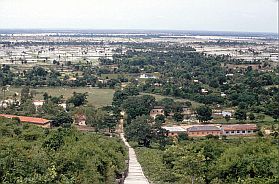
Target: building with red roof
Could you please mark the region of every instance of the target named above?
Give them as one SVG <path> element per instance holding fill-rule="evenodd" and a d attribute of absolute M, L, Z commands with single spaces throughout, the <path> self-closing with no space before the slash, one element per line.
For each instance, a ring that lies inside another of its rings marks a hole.
<path fill-rule="evenodd" d="M 14 115 L 4 114 L 0 114 L 0 117 L 3 117 L 11 119 L 13 118 L 17 118 L 21 121 L 20 122 L 24 123 L 28 123 L 40 126 L 46 128 L 50 128 L 51 124 L 51 120 L 49 120 L 41 118 L 34 117 L 20 116 Z"/>

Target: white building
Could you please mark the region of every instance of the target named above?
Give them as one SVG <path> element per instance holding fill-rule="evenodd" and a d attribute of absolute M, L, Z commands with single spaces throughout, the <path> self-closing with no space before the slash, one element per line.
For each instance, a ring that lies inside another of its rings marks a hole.
<path fill-rule="evenodd" d="M 139 78 L 144 79 L 156 79 L 157 77 L 153 75 L 147 74 L 141 74 Z"/>

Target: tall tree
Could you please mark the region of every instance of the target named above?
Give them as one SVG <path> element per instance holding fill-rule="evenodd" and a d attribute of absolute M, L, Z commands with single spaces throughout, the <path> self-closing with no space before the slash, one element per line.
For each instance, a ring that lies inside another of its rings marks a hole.
<path fill-rule="evenodd" d="M 78 93 L 74 92 L 72 97 L 67 100 L 67 103 L 72 103 L 75 107 L 83 105 L 87 102 L 87 93 Z"/>
<path fill-rule="evenodd" d="M 202 122 L 204 122 L 208 121 L 212 119 L 212 109 L 210 107 L 206 106 L 201 106 L 196 109 L 197 111 L 197 119 Z"/>
<path fill-rule="evenodd" d="M 246 110 L 241 109 L 237 109 L 235 112 L 235 115 L 234 115 L 237 120 L 242 121 L 247 119 L 247 117 Z"/>
<path fill-rule="evenodd" d="M 131 123 L 125 127 L 125 131 L 127 139 L 133 141 L 137 141 L 140 145 L 142 144 L 147 147 L 149 147 L 151 142 L 152 129 L 151 128 L 150 121 L 148 116 L 139 116 L 134 119 L 133 119 Z"/>
<path fill-rule="evenodd" d="M 29 87 L 23 87 L 21 91 L 21 103 L 24 103 L 26 100 L 31 99 L 31 96 Z"/>

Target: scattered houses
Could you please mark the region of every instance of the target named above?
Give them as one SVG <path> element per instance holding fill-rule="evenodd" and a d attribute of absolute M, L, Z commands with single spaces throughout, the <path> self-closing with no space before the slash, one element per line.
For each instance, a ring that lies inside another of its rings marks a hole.
<path fill-rule="evenodd" d="M 18 106 L 20 106 L 20 101 L 15 99 L 16 100 L 12 99 L 8 99 L 0 101 L 0 108 L 4 108 L 4 109 L 8 107 L 13 105 Z"/>
<path fill-rule="evenodd" d="M 44 105 L 45 101 L 46 100 L 34 100 L 33 103 L 36 109 L 37 112 L 38 110 L 38 109 L 42 107 Z M 66 112 L 67 104 L 66 103 L 59 103 L 58 106 L 62 107 Z"/>

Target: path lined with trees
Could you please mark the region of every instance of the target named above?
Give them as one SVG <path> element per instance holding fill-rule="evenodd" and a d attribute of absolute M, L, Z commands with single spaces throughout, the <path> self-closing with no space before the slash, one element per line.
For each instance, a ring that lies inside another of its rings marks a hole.
<path fill-rule="evenodd" d="M 134 150 L 129 144 L 126 140 L 124 136 L 124 133 L 122 133 L 120 134 L 121 138 L 125 144 L 129 149 L 129 170 L 127 178 L 125 180 L 124 184 L 149 184 L 149 183 L 146 177 L 145 177 L 141 166 L 137 160 L 137 158 Z"/>
<path fill-rule="evenodd" d="M 124 184 L 149 184 L 149 183 L 147 179 L 144 175 L 142 168 L 137 159 L 137 158 L 136 154 L 134 150 L 129 144 L 124 136 L 124 129 L 123 131 L 124 124 L 124 120 L 125 119 L 121 118 L 118 125 L 117 132 L 119 133 L 122 140 L 129 150 L 129 163 L 128 174 L 127 178 L 125 178 Z M 124 113 L 126 112 L 122 111 L 120 113 L 122 117 L 126 114 Z"/>

